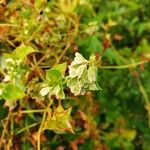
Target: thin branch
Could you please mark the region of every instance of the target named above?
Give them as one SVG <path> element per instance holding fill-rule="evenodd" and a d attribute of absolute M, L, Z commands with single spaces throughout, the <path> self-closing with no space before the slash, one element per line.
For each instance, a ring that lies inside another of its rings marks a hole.
<path fill-rule="evenodd" d="M 63 51 L 60 56 L 57 60 L 56 64 L 58 64 L 60 61 L 64 56 L 71 44 L 69 43 L 68 43 Z"/>
<path fill-rule="evenodd" d="M 8 117 L 7 117 L 5 125 L 3 130 L 2 135 L 0 139 L 0 148 L 1 150 L 2 146 L 3 141 L 7 128 L 8 125 L 10 120 L 11 112 L 9 112 Z"/>
<path fill-rule="evenodd" d="M 127 65 L 113 66 L 101 66 L 98 68 L 105 69 L 125 69 L 133 67 L 135 67 L 144 63 L 147 63 L 149 61 L 140 61 L 140 62 L 128 64 Z"/>
<path fill-rule="evenodd" d="M 38 125 L 40 122 L 36 122 L 38 123 L 34 123 L 19 130 L 15 132 L 16 135 L 21 133 L 28 129 L 29 129 Z"/>
<path fill-rule="evenodd" d="M 41 109 L 35 110 L 37 109 L 33 110 L 25 110 L 19 111 L 19 114 L 34 113 L 40 113 L 45 111 L 45 109 Z M 17 115 L 18 115 L 18 112 L 16 112 L 12 114 L 14 115 L 12 116 Z"/>
<path fill-rule="evenodd" d="M 42 122 L 41 122 L 38 132 L 38 136 L 37 134 L 38 138 L 37 145 L 37 150 L 40 150 L 41 148 L 41 143 L 40 139 L 41 141 L 40 137 L 42 130 L 43 132 L 43 127 L 46 117 L 46 113 L 47 115 L 48 110 L 52 103 L 52 100 L 50 99 L 48 104 L 46 108 L 45 107 L 45 111 L 42 118 Z"/>
<path fill-rule="evenodd" d="M 19 25 L 13 24 L 1 23 L 0 22 L 0 26 L 4 26 L 4 27 L 8 26 L 13 27 L 21 27 Z"/>
<path fill-rule="evenodd" d="M 139 88 L 139 89 L 144 98 L 146 105 L 147 106 L 149 106 L 150 104 L 149 98 L 144 88 L 140 79 L 138 78 L 137 77 L 137 81 Z M 148 116 L 149 128 L 150 126 L 150 110 L 149 109 L 145 109 L 148 111 Z"/>

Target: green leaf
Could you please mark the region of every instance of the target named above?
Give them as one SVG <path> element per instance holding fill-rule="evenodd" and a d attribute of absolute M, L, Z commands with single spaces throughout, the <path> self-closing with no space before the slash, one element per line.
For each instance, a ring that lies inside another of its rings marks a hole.
<path fill-rule="evenodd" d="M 46 71 L 46 81 L 48 85 L 48 86 L 50 89 L 49 94 L 52 95 L 56 95 L 57 98 L 64 99 L 65 97 L 65 95 L 63 91 L 63 77 L 61 73 L 62 71 L 64 74 L 65 69 L 64 71 L 64 65 L 66 64 L 61 65 L 63 64 L 60 65 L 55 67 L 57 68 L 61 68 L 61 70 L 58 70 L 53 68 Z"/>
<path fill-rule="evenodd" d="M 67 81 L 67 86 L 70 86 L 68 87 L 73 86 L 77 83 L 78 79 L 77 77 L 73 78 L 69 78 Z"/>
<path fill-rule="evenodd" d="M 129 129 L 122 129 L 122 132 L 121 133 L 124 138 L 130 141 L 131 141 L 135 138 L 136 134 L 136 130 L 132 129 L 133 130 Z"/>
<path fill-rule="evenodd" d="M 71 64 L 71 66 L 79 65 L 80 64 L 87 63 L 88 61 L 79 53 L 77 52 L 76 51 L 74 60 Z"/>
<path fill-rule="evenodd" d="M 76 77 L 81 78 L 82 75 L 85 69 L 86 71 L 87 67 L 87 64 L 80 64 L 82 65 L 70 66 L 69 67 L 69 77 L 73 78 Z"/>
<path fill-rule="evenodd" d="M 79 95 L 81 91 L 81 87 L 82 88 L 79 82 L 76 83 L 76 84 L 70 87 L 72 93 L 74 93 L 74 95 Z"/>
<path fill-rule="evenodd" d="M 22 44 L 14 50 L 11 54 L 7 54 L 3 55 L 7 58 L 10 58 L 18 60 L 23 61 L 27 55 L 31 53 L 37 51 L 35 50 L 30 46 L 26 46 L 23 44 Z"/>
<path fill-rule="evenodd" d="M 67 67 L 67 63 L 65 62 L 66 63 L 59 64 L 54 66 L 52 69 L 55 69 L 61 72 L 62 75 L 65 75 L 66 67 Z"/>
<path fill-rule="evenodd" d="M 137 55 L 144 54 L 142 53 L 146 54 L 147 52 L 147 55 L 150 51 L 150 46 L 149 42 L 145 39 L 143 39 L 140 44 L 137 48 L 137 49 L 134 53 Z"/>
<path fill-rule="evenodd" d="M 93 36 L 89 36 L 80 40 L 79 39 L 78 45 L 80 50 L 83 50 L 78 52 L 80 52 L 87 58 L 92 54 L 96 52 L 102 53 L 102 45 L 100 41 L 96 35 L 91 35 Z"/>
<path fill-rule="evenodd" d="M 13 84 L 4 84 L 3 87 L 4 89 L 3 90 L 2 97 L 7 100 L 14 100 L 23 98 L 25 95 L 24 91 L 19 87 Z"/>
<path fill-rule="evenodd" d="M 44 130 L 45 129 L 53 130 L 56 129 L 56 118 L 54 117 L 45 122 Z"/>
<path fill-rule="evenodd" d="M 62 78 L 61 72 L 55 69 L 50 69 L 46 71 L 46 80 L 51 81 L 55 81 L 55 82 L 59 81 L 60 78 Z"/>
<path fill-rule="evenodd" d="M 7 107 L 1 107 L 0 110 L 0 119 L 5 119 L 7 117 L 9 110 L 9 108 Z"/>
<path fill-rule="evenodd" d="M 2 99 L 0 101 L 0 107 L 2 107 L 4 105 L 5 101 L 6 100 Z"/>
<path fill-rule="evenodd" d="M 52 116 L 48 116 L 47 120 L 44 125 L 44 129 L 53 130 L 57 132 L 58 133 L 62 133 L 68 131 L 73 132 L 72 129 L 72 128 L 69 121 L 70 114 L 72 109 L 71 107 L 65 110 L 63 108 L 60 103 L 59 105 L 54 111 Z"/>
<path fill-rule="evenodd" d="M 61 88 L 58 94 L 58 98 L 65 99 L 65 95 L 63 89 Z"/>
<path fill-rule="evenodd" d="M 101 88 L 97 85 L 99 84 L 97 84 L 93 82 L 93 83 L 90 84 L 89 89 L 92 90 L 100 90 Z"/>
<path fill-rule="evenodd" d="M 118 64 L 122 64 L 122 61 L 124 64 L 124 59 L 123 58 L 118 52 L 113 49 L 109 49 L 111 48 L 107 49 L 107 50 L 103 56 L 104 57 L 105 57 L 109 60 L 110 64 L 117 63 Z M 117 59 L 116 60 L 116 58 L 117 58 Z"/>
<path fill-rule="evenodd" d="M 94 66 L 90 66 L 87 72 L 88 76 L 88 80 L 91 82 L 95 82 L 96 81 L 97 73 L 97 67 L 93 65 Z"/>

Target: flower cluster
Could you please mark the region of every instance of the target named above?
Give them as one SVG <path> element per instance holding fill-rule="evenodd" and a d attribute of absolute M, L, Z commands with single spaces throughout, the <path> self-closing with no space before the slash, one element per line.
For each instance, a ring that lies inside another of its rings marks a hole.
<path fill-rule="evenodd" d="M 3 81 L 6 82 L 8 82 L 14 79 L 14 78 L 18 78 L 19 79 L 21 74 L 20 73 L 20 65 L 21 61 L 12 59 L 13 58 L 7 58 L 6 60 L 6 64 L 7 74 L 4 79 Z"/>
<path fill-rule="evenodd" d="M 75 56 L 74 60 L 69 67 L 69 76 L 67 78 L 67 87 L 68 85 L 72 93 L 74 93 L 74 95 L 79 95 L 79 94 L 83 95 L 88 90 L 99 90 L 100 88 L 97 83 L 96 81 L 97 75 L 96 59 L 94 55 L 91 56 L 89 60 L 89 61 L 85 59 L 82 55 L 77 52 L 76 54 L 75 52 Z"/>

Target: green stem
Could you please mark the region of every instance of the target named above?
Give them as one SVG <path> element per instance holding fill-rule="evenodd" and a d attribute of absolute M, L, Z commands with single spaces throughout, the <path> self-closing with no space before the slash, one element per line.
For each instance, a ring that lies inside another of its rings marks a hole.
<path fill-rule="evenodd" d="M 21 133 L 28 129 L 29 129 L 39 124 L 41 122 L 36 122 L 38 123 L 34 123 L 21 129 L 18 131 L 16 131 L 16 135 Z"/>
<path fill-rule="evenodd" d="M 37 150 L 40 150 L 41 145 L 40 138 L 40 137 L 44 123 L 45 119 L 46 119 L 46 115 L 47 111 L 45 111 L 43 115 L 42 121 L 40 127 L 38 131 L 38 139 Z"/>
<path fill-rule="evenodd" d="M 137 82 L 139 87 L 139 89 L 143 96 L 147 107 L 148 106 L 150 105 L 149 98 L 141 82 L 139 78 L 137 78 Z M 149 126 L 150 128 L 150 111 L 148 110 L 147 109 L 148 113 L 148 118 Z"/>
<path fill-rule="evenodd" d="M 58 64 L 65 54 L 70 46 L 70 44 L 71 46 L 70 41 L 66 46 L 65 48 L 58 59 L 57 60 L 56 64 L 54 65 Z"/>
<path fill-rule="evenodd" d="M 41 148 L 41 144 L 40 137 L 42 130 L 43 132 L 43 127 L 46 117 L 46 115 L 48 111 L 47 111 L 52 103 L 52 100 L 50 100 L 47 107 L 46 107 L 43 115 L 41 124 L 38 131 L 38 136 L 37 134 L 38 138 L 37 145 L 37 150 L 40 150 Z"/>
<path fill-rule="evenodd" d="M 8 141 L 8 143 L 7 147 L 8 145 L 7 149 L 10 150 L 11 150 L 11 149 L 13 145 L 13 141 L 14 129 L 14 121 L 11 113 L 10 115 L 10 133 Z"/>
<path fill-rule="evenodd" d="M 37 110 L 25 110 L 19 111 L 19 113 L 37 113 L 44 112 L 46 110 L 44 109 L 41 109 Z M 18 112 L 14 112 L 16 113 L 13 113 L 13 115 L 17 115 L 18 113 Z"/>
<path fill-rule="evenodd" d="M 145 100 L 146 105 L 147 104 L 149 104 L 149 99 L 147 94 L 139 78 L 137 78 L 137 82 L 139 87 L 139 89 L 143 96 Z"/>
<path fill-rule="evenodd" d="M 7 130 L 7 126 L 8 126 L 10 119 L 11 113 L 10 111 L 7 117 L 6 122 L 4 125 L 5 125 L 3 130 L 2 135 L 0 139 L 0 150 L 2 147 L 2 145 L 5 134 Z"/>
<path fill-rule="evenodd" d="M 98 68 L 103 69 L 125 69 L 133 67 L 135 67 L 144 63 L 147 63 L 149 61 L 141 61 L 139 62 L 130 64 L 117 66 L 101 66 Z"/>
<path fill-rule="evenodd" d="M 0 27 L 1 26 L 7 27 L 6 26 L 10 27 L 8 26 L 13 27 L 11 26 L 16 27 L 21 27 L 19 25 L 13 24 L 4 23 L 0 23 Z"/>
<path fill-rule="evenodd" d="M 28 40 L 27 43 L 29 43 L 34 37 L 41 29 L 42 27 L 43 29 L 43 24 L 41 24 L 35 31 L 34 33 L 33 31 L 33 33 Z"/>

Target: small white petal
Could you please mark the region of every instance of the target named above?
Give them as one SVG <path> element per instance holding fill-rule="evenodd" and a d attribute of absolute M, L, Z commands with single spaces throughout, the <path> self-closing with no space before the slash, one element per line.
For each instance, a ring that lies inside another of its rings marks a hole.
<path fill-rule="evenodd" d="M 10 75 L 6 75 L 3 81 L 6 82 L 10 81 L 11 79 Z"/>
<path fill-rule="evenodd" d="M 88 78 L 90 82 L 95 82 L 96 80 L 97 73 L 97 69 L 96 66 L 91 66 L 90 68 L 89 66 L 88 73 Z"/>
<path fill-rule="evenodd" d="M 58 94 L 60 91 L 61 90 L 59 85 L 55 86 L 53 91 L 54 93 L 54 94 L 58 95 Z"/>
<path fill-rule="evenodd" d="M 75 96 L 80 94 L 81 90 L 81 86 L 79 82 L 78 81 L 75 85 L 70 87 L 71 92 L 75 95 Z"/>
<path fill-rule="evenodd" d="M 87 64 L 83 65 L 80 65 L 76 71 L 77 73 L 78 78 L 81 78 L 82 75 L 87 66 Z"/>
<path fill-rule="evenodd" d="M 7 58 L 6 61 L 6 63 L 13 63 L 15 61 L 11 58 Z"/>
<path fill-rule="evenodd" d="M 69 77 L 72 78 L 76 77 L 77 75 L 76 71 L 73 67 L 69 66 Z"/>
<path fill-rule="evenodd" d="M 79 53 L 77 52 L 76 51 L 74 60 L 71 64 L 71 66 L 78 65 L 76 64 L 88 63 L 88 61 Z"/>
<path fill-rule="evenodd" d="M 45 87 L 40 90 L 40 95 L 44 96 L 48 94 L 50 92 L 50 88 L 49 87 Z"/>

